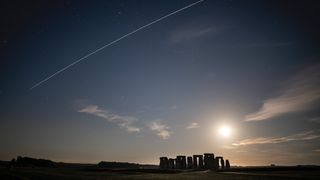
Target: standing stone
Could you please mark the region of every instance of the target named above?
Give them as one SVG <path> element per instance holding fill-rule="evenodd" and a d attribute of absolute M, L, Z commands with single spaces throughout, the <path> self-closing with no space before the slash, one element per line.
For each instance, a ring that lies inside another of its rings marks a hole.
<path fill-rule="evenodd" d="M 182 164 L 181 160 L 179 156 L 177 156 L 176 159 L 176 169 L 181 169 L 182 165 L 180 164 Z"/>
<path fill-rule="evenodd" d="M 222 169 L 226 168 L 225 167 L 224 161 L 222 156 L 217 156 L 219 157 L 216 157 L 218 165 L 218 167 L 220 167 Z"/>
<path fill-rule="evenodd" d="M 200 155 L 199 158 L 199 167 L 202 168 L 204 167 L 203 159 L 203 155 Z"/>
<path fill-rule="evenodd" d="M 191 156 L 188 156 L 187 159 L 187 168 L 191 169 L 193 166 L 193 161 Z"/>
<path fill-rule="evenodd" d="M 214 167 L 215 162 L 214 155 L 213 153 L 205 153 L 204 156 L 204 165 L 205 169 L 214 169 L 215 165 Z"/>
<path fill-rule="evenodd" d="M 168 162 L 168 158 L 166 157 L 160 157 L 160 161 L 159 168 L 162 169 L 168 169 L 169 168 L 168 164 L 169 166 Z"/>
<path fill-rule="evenodd" d="M 229 160 L 226 160 L 226 168 L 230 168 L 230 164 Z"/>
<path fill-rule="evenodd" d="M 186 157 L 187 156 L 181 156 L 182 164 L 182 168 L 185 169 L 187 168 Z"/>
<path fill-rule="evenodd" d="M 168 168 L 170 169 L 174 169 L 175 167 L 175 159 L 171 158 L 170 157 L 168 164 Z"/>
<path fill-rule="evenodd" d="M 193 155 L 193 168 L 197 168 L 198 167 L 197 160 L 197 155 Z"/>
<path fill-rule="evenodd" d="M 177 156 L 176 159 L 176 168 L 179 169 L 185 169 L 187 167 L 186 162 L 186 156 Z"/>
<path fill-rule="evenodd" d="M 221 168 L 224 169 L 225 167 L 224 159 L 221 157 Z"/>
<path fill-rule="evenodd" d="M 203 155 L 193 155 L 193 160 L 194 168 L 203 168 Z"/>
<path fill-rule="evenodd" d="M 216 170 L 219 169 L 219 158 L 217 157 L 215 158 L 214 167 Z"/>

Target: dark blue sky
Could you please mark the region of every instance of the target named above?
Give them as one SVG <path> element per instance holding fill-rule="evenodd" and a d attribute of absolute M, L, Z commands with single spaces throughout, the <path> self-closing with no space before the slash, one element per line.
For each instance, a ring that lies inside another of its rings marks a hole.
<path fill-rule="evenodd" d="M 319 4 L 314 1 L 215 1 L 207 0 L 148 27 L 104 49 L 33 89 L 29 90 L 32 86 L 57 71 L 87 54 L 120 37 L 146 24 L 196 1 L 187 0 L 167 1 L 65 1 L 3 2 L 1 36 L 0 141 L 3 146 L 0 151 L 0 159 L 10 159 L 18 154 L 72 162 L 97 162 L 101 160 L 111 160 L 156 163 L 160 155 L 191 154 L 209 152 L 224 155 L 236 164 L 289 164 L 320 163 L 320 121 L 319 106 L 320 92 L 319 37 L 320 25 Z M 233 129 L 229 138 L 220 137 L 216 132 L 222 124 Z"/>

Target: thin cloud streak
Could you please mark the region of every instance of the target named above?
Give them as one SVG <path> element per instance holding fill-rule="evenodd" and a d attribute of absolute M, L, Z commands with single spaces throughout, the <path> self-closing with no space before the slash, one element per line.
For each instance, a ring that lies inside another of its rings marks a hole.
<path fill-rule="evenodd" d="M 199 123 L 195 122 L 190 122 L 186 128 L 187 129 L 192 129 L 199 128 L 200 127 Z"/>
<path fill-rule="evenodd" d="M 156 133 L 156 135 L 160 137 L 160 138 L 164 140 L 168 139 L 171 135 L 171 132 L 169 131 L 170 127 L 168 125 L 164 124 L 159 121 L 154 121 L 149 124 L 149 128 Z"/>
<path fill-rule="evenodd" d="M 319 123 L 320 123 L 320 117 L 316 117 L 309 119 L 310 122 Z"/>
<path fill-rule="evenodd" d="M 170 42 L 173 43 L 178 43 L 186 41 L 193 40 L 198 38 L 205 37 L 214 33 L 218 32 L 218 29 L 213 27 L 207 27 L 205 28 L 187 28 L 179 30 L 174 31 L 171 35 L 169 39 Z"/>
<path fill-rule="evenodd" d="M 289 46 L 294 45 L 294 42 L 290 41 L 291 42 L 268 42 L 252 43 L 246 43 L 238 45 L 237 47 L 244 48 L 276 48 L 285 47 Z"/>
<path fill-rule="evenodd" d="M 315 149 L 312 151 L 319 153 L 320 153 L 320 149 Z"/>
<path fill-rule="evenodd" d="M 319 100 L 320 98 L 320 64 L 318 64 L 307 68 L 302 71 L 292 79 L 290 85 L 280 96 L 273 98 L 265 100 L 264 104 L 260 110 L 254 113 L 250 114 L 245 117 L 245 121 L 256 121 L 267 120 L 274 117 L 282 114 L 287 113 L 306 110 L 311 108 L 311 104 Z"/>
<path fill-rule="evenodd" d="M 300 133 L 282 137 L 262 137 L 250 139 L 245 139 L 231 145 L 236 146 L 243 146 L 252 145 L 271 144 L 275 144 L 289 142 L 294 141 L 298 141 L 313 140 L 319 138 L 320 138 L 320 134 L 315 132 L 316 131 L 309 131 L 301 133 Z"/>
<path fill-rule="evenodd" d="M 200 0 L 198 1 L 193 3 L 186 6 L 171 13 L 164 16 L 145 25 L 133 31 L 132 31 L 125 35 L 103 46 L 84 56 L 75 61 L 61 69 L 49 76 L 32 86 L 29 90 L 31 90 L 39 86 L 55 76 L 59 74 L 73 66 L 86 59 L 92 55 L 116 43 L 121 40 L 126 38 L 154 24 L 171 16 L 189 8 L 196 5 L 197 4 L 202 2 L 205 0 Z"/>
<path fill-rule="evenodd" d="M 132 125 L 133 122 L 138 120 L 136 118 L 129 116 L 123 116 L 115 114 L 107 110 L 102 109 L 100 108 L 96 105 L 89 105 L 79 110 L 78 111 L 78 112 L 93 115 L 104 119 L 111 123 L 117 124 L 118 126 L 126 129 L 126 131 L 131 132 L 140 132 L 141 128 L 133 126 Z"/>
<path fill-rule="evenodd" d="M 178 109 L 178 106 L 174 105 L 170 107 L 171 110 L 175 110 Z"/>

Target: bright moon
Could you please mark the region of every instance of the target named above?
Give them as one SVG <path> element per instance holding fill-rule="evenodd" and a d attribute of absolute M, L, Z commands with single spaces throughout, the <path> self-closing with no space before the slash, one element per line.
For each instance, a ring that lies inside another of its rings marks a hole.
<path fill-rule="evenodd" d="M 231 134 L 231 128 L 227 126 L 223 126 L 221 127 L 220 127 L 218 131 L 221 136 L 225 137 L 229 137 Z"/>

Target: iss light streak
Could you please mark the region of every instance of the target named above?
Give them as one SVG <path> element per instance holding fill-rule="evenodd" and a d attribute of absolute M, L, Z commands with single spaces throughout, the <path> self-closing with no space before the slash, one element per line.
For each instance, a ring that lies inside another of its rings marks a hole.
<path fill-rule="evenodd" d="M 86 59 L 92 55 L 120 41 L 121 40 L 126 38 L 156 23 L 169 17 L 173 15 L 189 8 L 196 5 L 197 4 L 202 2 L 205 0 L 200 0 L 196 2 L 195 2 L 184 7 L 166 15 L 143 26 L 124 35 L 117 39 L 116 39 L 109 43 L 101 47 L 82 57 L 68 65 L 57 71 L 56 72 L 37 83 L 32 86 L 29 90 L 31 90 L 39 86 L 52 78 L 57 75 L 68 69 L 73 66 Z"/>

